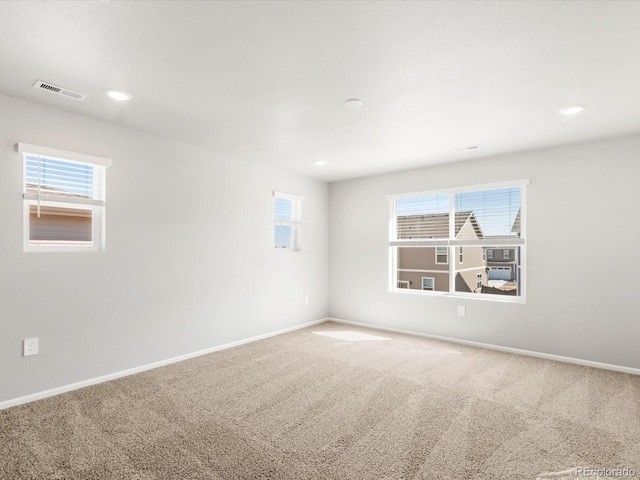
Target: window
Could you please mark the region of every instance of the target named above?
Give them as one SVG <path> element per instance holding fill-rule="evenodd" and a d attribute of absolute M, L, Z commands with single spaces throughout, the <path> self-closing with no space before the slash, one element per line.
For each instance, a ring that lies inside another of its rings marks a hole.
<path fill-rule="evenodd" d="M 387 197 L 391 201 L 390 242 L 390 290 L 398 290 L 398 280 L 404 280 L 422 278 L 421 289 L 409 286 L 410 291 L 423 290 L 442 295 L 469 296 L 487 299 L 522 302 L 525 298 L 525 249 L 526 245 L 525 196 L 527 180 L 513 182 L 465 187 L 442 191 L 394 195 Z M 499 256 L 509 260 L 513 268 L 504 273 L 488 269 L 488 262 L 493 260 L 495 250 Z M 457 258 L 458 262 L 448 262 L 449 257 Z"/>
<path fill-rule="evenodd" d="M 436 247 L 435 251 L 436 253 L 436 264 L 448 264 L 448 249 L 445 247 Z"/>
<path fill-rule="evenodd" d="M 111 164 L 110 159 L 78 153 L 59 150 L 19 142 L 18 151 L 23 154 L 24 175 L 23 180 L 24 236 L 24 252 L 83 251 L 103 251 L 105 246 L 105 200 L 106 186 L 105 171 Z"/>
<path fill-rule="evenodd" d="M 276 249 L 283 249 L 293 251 L 297 251 L 301 250 L 301 209 L 303 197 L 274 191 L 274 245 Z"/>
<path fill-rule="evenodd" d="M 410 281 L 401 281 L 399 280 L 397 284 L 397 288 L 402 289 L 408 289 L 410 286 Z"/>
<path fill-rule="evenodd" d="M 435 279 L 432 277 L 422 277 L 422 290 L 434 291 L 435 287 Z"/>

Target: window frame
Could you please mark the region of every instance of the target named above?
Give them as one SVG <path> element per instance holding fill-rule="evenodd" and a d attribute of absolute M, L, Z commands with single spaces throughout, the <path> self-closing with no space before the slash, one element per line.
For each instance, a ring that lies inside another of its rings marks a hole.
<path fill-rule="evenodd" d="M 111 167 L 112 162 L 109 158 L 57 149 L 20 142 L 16 146 L 16 150 L 22 154 L 23 169 L 22 176 L 23 198 L 23 249 L 24 253 L 43 252 L 104 252 L 106 245 L 105 225 L 106 195 L 106 170 Z M 27 192 L 27 157 L 32 157 L 82 165 L 91 166 L 95 191 L 99 191 L 103 197 L 99 200 L 86 198 L 74 202 L 72 198 L 41 195 Z M 46 240 L 40 242 L 31 240 L 30 210 L 32 206 L 51 207 L 59 209 L 91 210 L 91 243 L 82 243 Z"/>
<path fill-rule="evenodd" d="M 421 277 L 421 287 L 420 291 L 432 291 L 432 292 L 436 291 L 435 288 L 435 277 Z M 429 290 L 429 288 L 425 288 L 424 284 L 424 280 L 431 280 L 432 286 Z"/>
<path fill-rule="evenodd" d="M 273 220 L 274 224 L 273 231 L 273 244 L 274 250 L 283 251 L 302 251 L 302 202 L 305 200 L 303 196 L 275 191 L 273 191 Z M 276 232 L 277 226 L 287 226 L 291 227 L 291 247 L 278 247 L 275 242 Z M 289 220 L 285 220 L 276 218 L 276 210 L 275 212 L 276 199 L 283 199 L 291 202 L 292 218 Z"/>
<path fill-rule="evenodd" d="M 447 247 L 437 246 L 435 248 L 435 264 L 438 265 L 448 265 L 449 263 L 449 251 Z M 445 256 L 445 260 L 444 262 L 440 262 L 438 261 L 438 257 L 443 255 Z M 444 253 L 438 253 L 439 248 L 441 251 L 444 247 Z"/>
<path fill-rule="evenodd" d="M 527 236 L 526 227 L 526 194 L 529 183 L 528 179 L 465 186 L 434 190 L 387 195 L 389 202 L 389 292 L 422 294 L 428 296 L 443 296 L 469 298 L 480 300 L 513 303 L 526 303 L 526 240 Z M 487 267 L 487 262 L 493 260 L 487 250 L 517 247 L 519 251 L 517 259 L 519 263 L 516 269 L 516 276 L 519 295 L 513 295 L 456 291 L 455 280 L 456 273 L 464 271 L 456 268 L 456 262 L 448 262 L 449 284 L 449 291 L 428 291 L 413 289 L 396 289 L 396 282 L 398 275 L 398 249 L 404 247 L 440 247 L 446 246 L 449 258 L 456 258 L 455 248 L 459 246 L 485 247 L 486 259 L 482 259 Z M 455 231 L 455 212 L 454 199 L 456 194 L 468 192 L 478 192 L 486 190 L 498 190 L 508 188 L 520 188 L 519 221 L 519 232 L 515 235 L 468 240 L 458 239 L 453 236 Z M 396 207 L 398 199 L 442 195 L 449 195 L 450 207 L 449 212 L 450 234 L 448 238 L 404 239 L 398 239 L 396 229 L 398 224 Z"/>

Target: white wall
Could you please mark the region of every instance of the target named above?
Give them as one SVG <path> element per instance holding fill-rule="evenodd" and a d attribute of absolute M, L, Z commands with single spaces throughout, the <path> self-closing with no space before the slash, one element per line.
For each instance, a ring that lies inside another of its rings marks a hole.
<path fill-rule="evenodd" d="M 640 221 L 638 217 L 640 202 L 640 135 L 623 138 L 549 149 L 334 183 L 330 185 L 330 277 L 330 317 L 394 328 L 635 368 L 640 367 L 638 340 L 640 336 L 640 317 L 637 300 L 640 293 Z M 388 292 L 388 205 L 385 195 L 458 186 L 488 183 L 523 178 L 530 178 L 528 190 L 528 235 L 527 304 L 519 304 L 392 293 Z M 467 317 L 457 317 L 457 305 L 466 305 Z"/>
<path fill-rule="evenodd" d="M 0 237 L 0 402 L 30 394 L 324 318 L 327 313 L 328 246 L 327 241 L 328 185 L 265 166 L 208 152 L 197 148 L 0 95 L 0 215 L 2 230 Z M 113 168 L 107 173 L 106 248 L 105 253 L 22 253 L 22 158 L 13 148 L 18 141 L 113 158 Z M 276 251 L 273 247 L 273 190 L 303 195 L 303 252 Z M 23 338 L 40 337 L 40 355 L 21 357 Z M 311 302 L 305 306 L 304 295 L 309 293 Z"/>

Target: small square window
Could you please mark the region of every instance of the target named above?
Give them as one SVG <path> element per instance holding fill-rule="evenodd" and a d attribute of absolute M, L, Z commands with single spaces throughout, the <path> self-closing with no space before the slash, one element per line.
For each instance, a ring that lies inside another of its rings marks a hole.
<path fill-rule="evenodd" d="M 436 247 L 436 252 L 435 250 L 436 258 L 436 264 L 448 264 L 448 247 Z"/>
<path fill-rule="evenodd" d="M 422 290 L 433 291 L 434 291 L 435 287 L 435 279 L 432 277 L 422 277 Z"/>

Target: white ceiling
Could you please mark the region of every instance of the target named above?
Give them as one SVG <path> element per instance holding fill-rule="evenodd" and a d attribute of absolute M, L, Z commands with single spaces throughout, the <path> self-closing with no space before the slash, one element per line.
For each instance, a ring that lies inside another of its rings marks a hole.
<path fill-rule="evenodd" d="M 214 151 L 274 165 L 328 181 L 631 133 L 640 132 L 640 2 L 609 1 L 385 2 L 381 1 L 187 2 L 150 1 L 142 2 L 0 2 L 0 93 L 51 106 L 200 146 Z M 80 102 L 31 88 L 37 78 L 87 94 L 86 100 Z M 127 104 L 118 104 L 103 95 L 106 88 L 121 88 L 135 97 Z M 574 117 L 558 116 L 559 107 L 586 103 L 586 112 Z M 344 100 L 355 97 L 364 100 L 360 109 L 345 109 Z M 453 149 L 476 143 L 482 149 L 458 154 Z M 327 160 L 325 167 L 314 166 L 315 160 Z"/>

